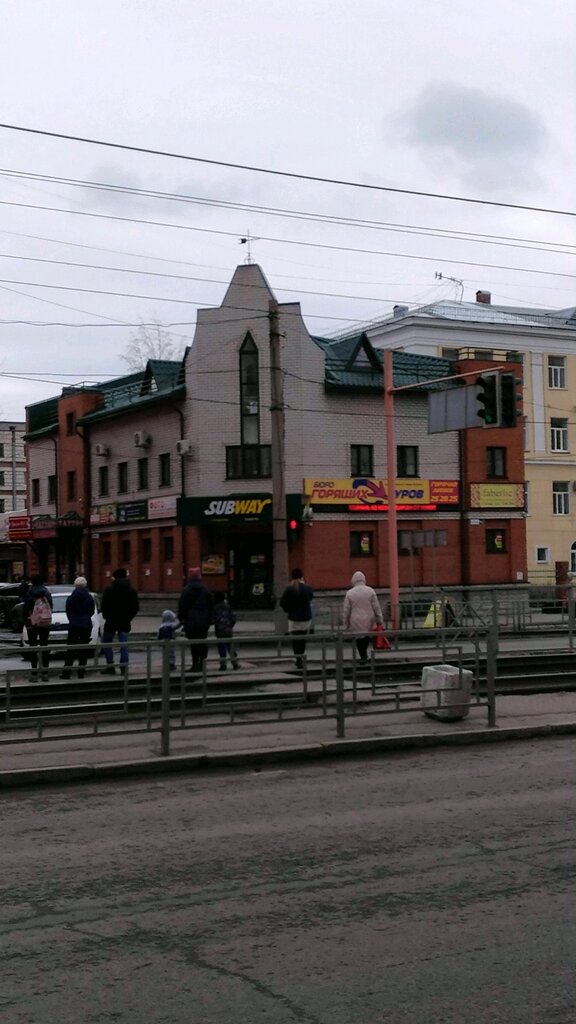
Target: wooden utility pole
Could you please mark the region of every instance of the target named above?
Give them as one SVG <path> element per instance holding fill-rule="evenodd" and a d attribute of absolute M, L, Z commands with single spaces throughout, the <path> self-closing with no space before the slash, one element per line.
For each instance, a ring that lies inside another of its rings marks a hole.
<path fill-rule="evenodd" d="M 274 596 L 277 601 L 288 583 L 288 546 L 286 520 L 285 463 L 285 435 L 284 392 L 280 353 L 280 340 L 278 306 L 275 300 L 269 302 L 269 325 L 271 401 L 271 460 L 272 482 L 273 552 L 273 585 Z"/>

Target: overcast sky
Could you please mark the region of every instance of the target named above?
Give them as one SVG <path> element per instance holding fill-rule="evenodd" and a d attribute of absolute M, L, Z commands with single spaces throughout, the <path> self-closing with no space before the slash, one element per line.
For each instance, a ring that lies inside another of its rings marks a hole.
<path fill-rule="evenodd" d="M 3 0 L 0 46 L 1 123 L 308 175 L 565 211 L 576 211 L 576 16 L 573 0 L 372 0 Z M 560 308 L 576 304 L 575 218 L 303 181 L 65 141 L 0 129 L 0 340 L 0 419 L 24 419 L 25 404 L 58 394 L 63 384 L 103 379 L 129 372 L 121 357 L 139 320 L 168 323 L 176 344 L 191 343 L 197 306 L 219 304 L 233 269 L 247 254 L 239 239 L 249 231 L 256 238 L 252 250 L 281 302 L 299 300 L 311 332 L 331 333 L 390 312 L 393 303 L 419 304 L 460 295 L 459 280 L 469 301 L 479 288 L 491 290 L 494 302 Z M 52 176 L 187 196 L 202 203 L 106 191 L 28 177 Z M 214 205 L 208 201 L 372 222 L 337 224 Z M 430 236 L 431 230 L 494 236 L 494 240 Z M 85 326 L 39 326 L 52 322 Z"/>

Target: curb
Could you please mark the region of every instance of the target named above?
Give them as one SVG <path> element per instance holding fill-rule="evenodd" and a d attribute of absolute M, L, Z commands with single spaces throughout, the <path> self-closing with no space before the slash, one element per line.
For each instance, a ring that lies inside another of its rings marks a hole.
<path fill-rule="evenodd" d="M 369 755 L 412 749 L 472 745 L 576 734 L 576 721 L 550 724 L 474 730 L 456 733 L 411 734 L 400 736 L 331 741 L 322 743 L 234 751 L 200 755 L 178 755 L 166 758 L 158 757 L 132 761 L 124 761 L 96 764 L 80 764 L 0 771 L 0 790 L 18 787 L 42 785 L 56 785 L 74 782 L 89 782 L 130 777 L 231 768 L 240 768 L 350 756 Z"/>

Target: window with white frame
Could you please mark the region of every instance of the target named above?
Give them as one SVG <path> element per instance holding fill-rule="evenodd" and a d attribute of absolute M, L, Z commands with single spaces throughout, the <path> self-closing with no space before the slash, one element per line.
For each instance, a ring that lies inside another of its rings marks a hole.
<path fill-rule="evenodd" d="M 553 515 L 569 515 L 570 511 L 569 488 L 569 482 L 565 481 L 554 481 L 552 486 L 553 500 Z"/>
<path fill-rule="evenodd" d="M 568 445 L 568 420 L 564 418 L 551 418 L 551 450 L 557 452 L 566 452 L 569 450 Z"/>
<path fill-rule="evenodd" d="M 548 386 L 552 389 L 566 389 L 566 361 L 565 357 L 557 356 L 548 356 Z"/>
<path fill-rule="evenodd" d="M 550 549 L 547 547 L 536 547 L 536 560 L 538 564 L 549 564 L 550 560 Z"/>

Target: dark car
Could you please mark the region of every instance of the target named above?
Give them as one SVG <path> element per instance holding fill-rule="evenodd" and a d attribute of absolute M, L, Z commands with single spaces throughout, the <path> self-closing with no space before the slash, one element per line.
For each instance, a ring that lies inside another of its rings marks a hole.
<path fill-rule="evenodd" d="M 21 606 L 23 599 L 22 583 L 0 583 L 0 629 L 10 629 L 18 633 L 22 628 L 23 624 L 22 610 Z"/>

